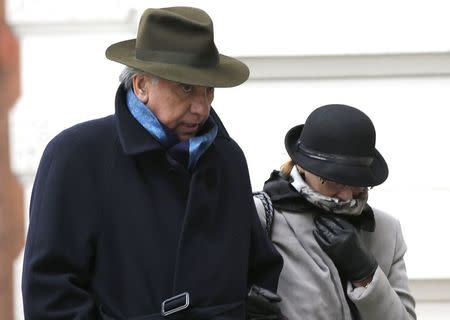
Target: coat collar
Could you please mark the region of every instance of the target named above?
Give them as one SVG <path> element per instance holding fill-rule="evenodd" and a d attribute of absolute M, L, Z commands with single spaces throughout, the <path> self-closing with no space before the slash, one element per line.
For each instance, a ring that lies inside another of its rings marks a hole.
<path fill-rule="evenodd" d="M 116 93 L 115 102 L 115 110 L 116 122 L 119 138 L 124 152 L 128 155 L 132 155 L 154 150 L 163 149 L 163 146 L 147 132 L 131 114 L 128 109 L 126 103 L 126 90 L 122 83 L 119 87 Z"/>
<path fill-rule="evenodd" d="M 153 137 L 132 115 L 129 111 L 126 102 L 126 95 L 127 91 L 121 83 L 116 93 L 115 102 L 115 109 L 116 123 L 119 139 L 125 154 L 132 155 L 143 153 L 149 151 L 164 150 L 162 144 Z M 211 108 L 210 116 L 212 117 L 218 126 L 218 132 L 217 137 L 223 137 L 230 140 L 230 138 L 221 121 L 213 109 Z"/>

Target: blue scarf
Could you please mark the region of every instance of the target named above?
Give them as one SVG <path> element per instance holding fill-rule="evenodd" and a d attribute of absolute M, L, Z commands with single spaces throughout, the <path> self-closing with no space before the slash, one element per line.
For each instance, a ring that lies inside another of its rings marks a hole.
<path fill-rule="evenodd" d="M 151 110 L 136 97 L 132 89 L 129 89 L 127 93 L 127 101 L 128 109 L 136 120 L 158 141 L 164 146 L 172 157 L 190 170 L 192 170 L 198 161 L 202 154 L 206 151 L 216 138 L 218 130 L 217 125 L 211 117 L 209 117 L 203 126 L 201 135 L 196 136 L 184 141 L 180 141 L 174 132 L 162 124 L 157 118 Z"/>

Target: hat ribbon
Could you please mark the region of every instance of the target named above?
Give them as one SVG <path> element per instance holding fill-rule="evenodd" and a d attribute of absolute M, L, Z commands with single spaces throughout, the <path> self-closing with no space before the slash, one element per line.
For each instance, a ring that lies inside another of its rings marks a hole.
<path fill-rule="evenodd" d="M 327 161 L 337 163 L 348 165 L 352 165 L 369 166 L 373 161 L 373 157 L 364 157 L 341 155 L 329 153 L 323 153 L 307 147 L 301 142 L 303 141 L 298 141 L 297 146 L 297 151 L 302 153 L 308 157 L 319 160 Z"/>
<path fill-rule="evenodd" d="M 159 62 L 172 64 L 189 65 L 195 67 L 212 67 L 217 66 L 219 61 L 217 56 L 212 55 L 208 52 L 203 54 L 193 53 L 179 52 L 169 51 L 153 50 L 149 50 L 141 48 L 136 48 L 136 56 L 137 60 Z"/>

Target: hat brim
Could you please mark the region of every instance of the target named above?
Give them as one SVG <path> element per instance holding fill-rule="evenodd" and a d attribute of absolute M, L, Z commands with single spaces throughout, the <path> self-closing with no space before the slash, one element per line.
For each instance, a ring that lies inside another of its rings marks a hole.
<path fill-rule="evenodd" d="M 370 165 L 351 165 L 313 158 L 297 150 L 296 145 L 304 125 L 299 125 L 290 129 L 285 136 L 285 147 L 292 160 L 306 170 L 325 179 L 346 185 L 364 187 L 380 185 L 388 178 L 388 166 L 381 154 L 375 149 L 373 161 Z"/>
<path fill-rule="evenodd" d="M 212 68 L 206 68 L 194 67 L 186 65 L 144 61 L 136 59 L 136 54 L 135 45 L 136 39 L 132 39 L 113 44 L 106 49 L 106 58 L 143 71 L 164 79 L 187 84 L 212 87 L 234 87 L 246 81 L 249 76 L 249 70 L 247 66 L 239 60 L 220 54 L 218 65 Z"/>

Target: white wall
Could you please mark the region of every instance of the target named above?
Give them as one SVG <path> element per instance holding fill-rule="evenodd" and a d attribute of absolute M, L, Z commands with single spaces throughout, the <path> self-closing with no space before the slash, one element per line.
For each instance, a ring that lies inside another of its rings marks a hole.
<path fill-rule="evenodd" d="M 205 8 L 214 19 L 217 45 L 224 53 L 241 57 L 251 66 L 251 79 L 242 86 L 230 89 L 217 89 L 214 105 L 231 135 L 239 142 L 247 157 L 254 189 L 260 189 L 269 173 L 287 159 L 283 144 L 285 132 L 294 125 L 302 122 L 313 109 L 326 103 L 344 103 L 360 108 L 371 117 L 377 129 L 377 145 L 390 167 L 390 176 L 386 183 L 371 191 L 370 201 L 372 205 L 389 212 L 401 220 L 408 249 L 406 260 L 412 287 L 419 303 L 417 308 L 419 319 L 442 319 L 450 312 L 450 257 L 445 246 L 449 243 L 446 228 L 450 222 L 450 210 L 444 201 L 450 196 L 450 172 L 446 167 L 450 153 L 447 141 L 450 135 L 446 112 L 450 104 L 450 57 L 446 33 L 450 28 L 445 1 L 301 1 L 228 1 L 221 3 L 214 1 L 166 1 L 145 1 L 148 6 L 168 6 L 174 4 L 196 5 Z M 11 115 L 12 166 L 26 188 L 26 204 L 40 156 L 46 143 L 59 131 L 78 122 L 113 113 L 113 99 L 121 66 L 106 59 L 103 52 L 110 43 L 134 37 L 136 20 L 143 7 L 143 1 L 34 1 L 9 1 L 8 6 L 9 18 L 20 38 L 22 47 L 22 95 Z M 16 265 L 17 319 L 21 319 L 20 279 L 21 259 Z"/>

